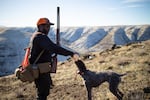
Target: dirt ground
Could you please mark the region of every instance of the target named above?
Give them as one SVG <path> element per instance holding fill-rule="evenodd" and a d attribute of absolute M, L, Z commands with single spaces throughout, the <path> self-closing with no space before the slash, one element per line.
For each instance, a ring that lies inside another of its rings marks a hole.
<path fill-rule="evenodd" d="M 150 77 L 149 79 L 150 73 L 150 41 L 145 41 L 145 42 L 124 46 L 120 48 L 117 48 L 113 50 L 107 50 L 103 52 L 97 52 L 89 53 L 89 55 L 91 55 L 90 59 L 85 55 L 87 54 L 81 55 L 81 58 L 85 63 L 88 68 L 89 69 L 96 72 L 111 71 L 113 71 L 119 73 L 127 73 L 127 75 L 122 77 L 122 80 L 119 86 L 119 89 L 124 93 L 124 97 L 123 100 L 150 100 Z M 48 100 L 87 100 L 86 89 L 84 85 L 83 80 L 80 76 L 81 75 L 76 74 L 77 70 L 77 69 L 73 61 L 67 61 L 63 62 L 59 62 L 58 67 L 57 73 L 55 74 L 51 74 L 53 81 L 55 86 L 50 91 L 50 95 L 48 96 Z M 36 100 L 36 89 L 34 83 L 22 83 L 20 80 L 16 79 L 15 74 L 7 76 L 1 77 L 0 78 L 0 100 Z M 108 89 L 108 83 L 105 83 L 100 86 L 96 88 L 94 88 L 92 92 L 93 94 L 92 96 L 93 100 L 118 100 L 111 93 Z"/>

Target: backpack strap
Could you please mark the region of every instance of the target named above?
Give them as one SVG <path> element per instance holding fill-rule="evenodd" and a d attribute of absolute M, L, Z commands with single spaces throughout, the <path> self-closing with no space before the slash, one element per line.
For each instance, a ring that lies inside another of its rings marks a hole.
<path fill-rule="evenodd" d="M 44 52 L 44 50 L 42 50 L 36 59 L 33 64 L 37 64 L 36 63 Z"/>

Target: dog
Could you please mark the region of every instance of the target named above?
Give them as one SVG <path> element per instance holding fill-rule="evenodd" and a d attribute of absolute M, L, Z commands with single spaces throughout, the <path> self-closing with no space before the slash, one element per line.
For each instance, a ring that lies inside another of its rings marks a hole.
<path fill-rule="evenodd" d="M 93 72 L 89 70 L 88 71 L 84 63 L 82 62 L 84 61 L 78 60 L 76 61 L 75 62 L 76 66 L 77 66 L 79 71 L 78 74 L 80 74 L 83 79 L 84 79 L 86 88 L 87 90 L 88 96 L 88 100 L 92 100 L 92 89 L 93 87 L 97 87 L 101 85 L 104 82 L 108 82 L 109 84 L 109 89 L 113 95 L 117 97 L 119 99 L 117 100 L 122 100 L 123 96 L 123 94 L 118 88 L 118 86 L 121 81 L 121 76 L 127 75 L 125 74 L 118 74 L 114 72 L 98 72 L 100 73 Z"/>

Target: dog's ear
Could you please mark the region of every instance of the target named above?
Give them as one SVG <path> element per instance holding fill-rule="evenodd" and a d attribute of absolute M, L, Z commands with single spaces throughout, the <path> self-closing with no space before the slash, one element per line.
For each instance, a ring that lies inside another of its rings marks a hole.
<path fill-rule="evenodd" d="M 79 60 L 75 62 L 75 63 L 80 71 L 83 72 L 87 71 L 86 70 L 86 67 L 84 63 L 82 62 L 84 61 Z"/>

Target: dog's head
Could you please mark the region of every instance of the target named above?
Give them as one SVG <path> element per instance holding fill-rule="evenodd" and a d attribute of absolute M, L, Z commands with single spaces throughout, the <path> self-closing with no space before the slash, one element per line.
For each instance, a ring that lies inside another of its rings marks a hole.
<path fill-rule="evenodd" d="M 74 63 L 76 64 L 78 68 L 80 73 L 78 74 L 83 73 L 87 70 L 85 64 L 84 65 L 83 61 L 79 60 Z"/>

